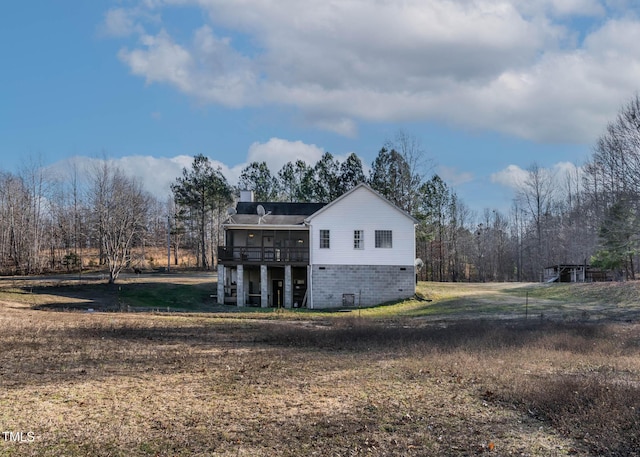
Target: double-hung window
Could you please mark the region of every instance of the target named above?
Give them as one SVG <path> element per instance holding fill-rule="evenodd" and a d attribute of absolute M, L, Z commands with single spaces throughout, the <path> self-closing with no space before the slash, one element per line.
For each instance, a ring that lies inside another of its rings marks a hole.
<path fill-rule="evenodd" d="M 364 231 L 362 230 L 354 230 L 354 240 L 353 238 L 354 243 L 353 247 L 360 250 L 364 249 Z"/>
<path fill-rule="evenodd" d="M 330 247 L 330 230 L 325 230 L 321 229 L 319 232 L 319 248 L 324 249 L 329 249 Z"/>
<path fill-rule="evenodd" d="M 393 248 L 392 237 L 392 230 L 375 230 L 375 248 Z"/>

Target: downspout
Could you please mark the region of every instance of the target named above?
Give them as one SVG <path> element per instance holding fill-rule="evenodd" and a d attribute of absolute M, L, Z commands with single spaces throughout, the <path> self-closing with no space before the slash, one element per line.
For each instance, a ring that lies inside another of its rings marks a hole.
<path fill-rule="evenodd" d="M 313 273 L 313 244 L 312 227 L 305 219 L 304 224 L 308 227 L 309 237 L 309 263 L 307 267 L 307 274 L 308 292 L 307 290 L 308 298 L 308 309 L 314 309 L 313 294 L 313 279 L 312 281 Z"/>

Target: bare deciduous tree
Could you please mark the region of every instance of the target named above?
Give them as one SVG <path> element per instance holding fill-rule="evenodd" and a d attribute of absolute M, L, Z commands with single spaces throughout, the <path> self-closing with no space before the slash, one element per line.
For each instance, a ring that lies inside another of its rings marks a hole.
<path fill-rule="evenodd" d="M 118 168 L 105 161 L 92 170 L 90 185 L 90 195 L 100 238 L 100 243 L 109 273 L 109 282 L 114 283 L 123 269 L 129 265 L 131 258 L 131 249 L 137 238 L 141 236 L 146 227 L 147 219 L 147 209 L 150 204 L 150 197 L 142 188 L 141 184 L 134 179 L 127 176 Z"/>
<path fill-rule="evenodd" d="M 521 207 L 524 208 L 533 223 L 533 227 L 535 231 L 535 246 L 533 246 L 530 258 L 533 263 L 534 270 L 541 272 L 544 265 L 548 260 L 548 244 L 543 243 L 545 235 L 545 223 L 551 214 L 552 207 L 554 202 L 554 193 L 556 188 L 554 175 L 547 169 L 540 167 L 537 163 L 533 163 L 527 170 L 527 174 L 525 179 L 521 185 L 516 197 L 520 202 Z"/>
<path fill-rule="evenodd" d="M 397 173 L 395 180 L 395 184 L 397 188 L 398 196 L 402 195 L 402 198 L 398 198 L 401 207 L 409 213 L 413 213 L 418 204 L 420 196 L 420 187 L 427 178 L 433 168 L 433 162 L 431 158 L 427 157 L 426 153 L 421 143 L 416 136 L 408 133 L 403 130 L 398 130 L 392 140 L 387 140 L 383 149 L 389 153 L 396 168 L 391 168 L 392 173 Z M 394 153 L 397 153 L 399 157 L 393 158 Z"/>

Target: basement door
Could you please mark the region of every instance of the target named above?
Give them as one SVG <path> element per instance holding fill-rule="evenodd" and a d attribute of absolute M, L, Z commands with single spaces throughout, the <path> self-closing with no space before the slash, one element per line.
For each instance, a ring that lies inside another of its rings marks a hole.
<path fill-rule="evenodd" d="M 284 280 L 281 279 L 272 281 L 273 301 L 273 307 L 283 307 L 284 301 Z"/>

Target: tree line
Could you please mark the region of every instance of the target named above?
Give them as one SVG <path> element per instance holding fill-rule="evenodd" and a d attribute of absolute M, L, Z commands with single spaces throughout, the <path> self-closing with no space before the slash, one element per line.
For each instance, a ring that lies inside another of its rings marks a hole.
<path fill-rule="evenodd" d="M 640 101 L 637 94 L 620 110 L 593 147 L 592 154 L 582 166 L 569 167 L 562 173 L 531 164 L 518 184 L 510 211 L 487 208 L 479 212 L 470 210 L 449 185 L 433 171 L 432 164 L 416 138 L 401 131 L 383 146 L 368 168 L 354 152 L 341 161 L 326 151 L 314 165 L 300 160 L 286 163 L 280 170 L 270 170 L 265 162 L 251 162 L 241 172 L 237 183 L 230 183 L 205 155 L 197 155 L 171 186 L 171 198 L 164 202 L 144 190 L 141 183 L 105 159 L 86 169 L 70 166 L 65 176 L 51 176 L 42 165 L 33 161 L 25 165 L 18 174 L 0 171 L 0 274 L 33 274 L 54 271 L 76 271 L 91 267 L 106 269 L 113 283 L 123 269 L 153 263 L 148 253 L 171 247 L 166 263 L 155 259 L 155 264 L 178 265 L 182 252 L 190 253 L 195 268 L 210 269 L 216 266 L 217 246 L 223 244 L 222 225 L 240 189 L 253 190 L 256 201 L 329 202 L 363 181 L 419 221 L 416 227 L 416 254 L 420 259 L 419 279 L 437 281 L 540 281 L 544 267 L 560 264 L 589 264 L 615 273 L 619 278 L 635 278 L 640 246 Z"/>
<path fill-rule="evenodd" d="M 41 164 L 32 161 L 17 174 L 0 171 L 0 274 L 7 275 L 37 274 L 56 271 L 79 271 L 81 267 L 100 267 L 108 271 L 110 281 L 114 282 L 122 269 L 140 260 L 144 255 L 144 246 L 153 245 L 160 229 L 154 222 L 154 216 L 162 211 L 161 206 L 142 186 L 140 182 L 127 176 L 123 171 L 105 161 L 97 162 L 87 170 L 72 165 L 65 177 L 51 175 Z M 90 252 L 95 252 L 96 261 L 83 265 L 83 256 Z M 134 254 L 133 247 L 141 248 Z"/>

